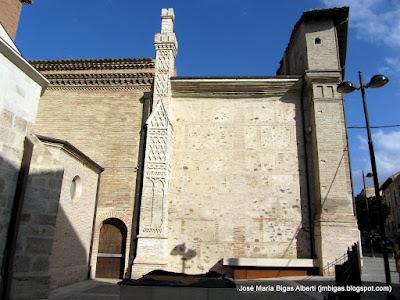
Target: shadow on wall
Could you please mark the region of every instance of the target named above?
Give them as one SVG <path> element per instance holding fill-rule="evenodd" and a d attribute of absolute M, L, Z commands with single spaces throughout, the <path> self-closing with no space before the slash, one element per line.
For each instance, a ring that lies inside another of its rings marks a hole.
<path fill-rule="evenodd" d="M 68 285 L 88 279 L 89 275 L 89 248 L 83 244 L 80 235 L 76 230 L 76 226 L 72 224 L 62 207 L 59 207 L 57 215 L 57 224 L 55 230 L 55 237 L 53 243 L 50 259 L 50 289 L 52 290 L 56 288 Z"/>
<path fill-rule="evenodd" d="M 138 162 L 138 167 L 136 179 L 134 207 L 133 212 L 131 232 L 131 240 L 129 252 L 129 257 L 127 271 L 124 278 L 131 278 L 133 263 L 137 253 L 137 242 L 139 233 L 140 219 L 140 212 L 142 192 L 143 176 L 144 171 L 145 149 L 146 134 L 147 134 L 146 126 L 146 122 L 151 113 L 152 98 L 152 94 L 146 91 L 140 101 L 143 105 L 143 111 L 141 123 L 140 139 L 139 143 Z"/>
<path fill-rule="evenodd" d="M 176 246 L 171 250 L 170 254 L 174 256 L 181 256 L 182 266 L 182 273 L 185 273 L 186 267 L 186 261 L 187 261 L 193 258 L 197 255 L 196 251 L 192 249 L 187 249 L 185 243 L 183 243 Z"/>
<path fill-rule="evenodd" d="M 88 251 L 83 246 L 77 233 L 59 204 L 64 170 L 41 143 L 34 140 L 26 139 L 25 145 L 29 144 L 34 145 L 31 159 L 29 153 L 29 147 L 25 146 L 25 151 L 21 170 L 14 165 L 0 153 L 0 206 L 2 217 L 0 222 L 1 230 L 0 240 L 2 259 L 2 299 L 46 299 L 52 286 L 72 283 L 76 280 L 83 280 L 87 278 L 88 270 Z M 61 224 L 61 228 L 56 228 L 56 224 Z"/>
<path fill-rule="evenodd" d="M 290 239 L 289 244 L 281 257 L 286 257 L 286 253 L 294 246 L 293 243 L 296 243 L 297 254 L 297 258 L 311 258 L 314 256 L 313 251 L 314 238 L 313 234 L 312 225 L 313 208 L 311 204 L 312 200 L 310 197 L 309 184 L 308 180 L 311 180 L 307 163 L 309 154 L 307 150 L 303 109 L 303 98 L 305 102 L 302 88 L 300 88 L 300 98 L 296 91 L 291 89 L 281 97 L 280 102 L 295 104 L 295 116 L 296 128 L 295 132 L 297 144 L 297 151 L 299 176 L 298 181 L 300 185 L 300 206 L 296 205 L 292 207 L 295 211 L 300 211 L 301 219 L 293 235 Z M 298 85 L 304 84 L 300 79 Z"/>

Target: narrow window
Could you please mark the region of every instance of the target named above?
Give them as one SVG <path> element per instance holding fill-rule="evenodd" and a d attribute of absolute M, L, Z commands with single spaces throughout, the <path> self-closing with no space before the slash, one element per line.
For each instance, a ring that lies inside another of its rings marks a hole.
<path fill-rule="evenodd" d="M 82 185 L 81 180 L 79 176 L 75 176 L 72 181 L 71 183 L 70 190 L 70 196 L 72 201 L 74 201 L 78 200 L 81 194 L 82 190 Z"/>
<path fill-rule="evenodd" d="M 315 41 L 316 46 L 317 45 L 321 44 L 321 39 L 320 38 L 316 38 Z"/>

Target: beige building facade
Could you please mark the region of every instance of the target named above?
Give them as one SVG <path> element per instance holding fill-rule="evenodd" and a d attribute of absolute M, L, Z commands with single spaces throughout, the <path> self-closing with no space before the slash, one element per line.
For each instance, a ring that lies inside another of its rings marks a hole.
<path fill-rule="evenodd" d="M 345 59 L 348 9 L 344 8 L 305 12 L 296 25 L 276 76 L 272 77 L 173 77 L 173 64 L 177 48 L 176 38 L 172 30 L 174 21 L 173 10 L 163 10 L 161 34 L 156 35 L 156 72 L 154 84 L 156 90 L 153 99 L 153 110 L 147 122 L 146 154 L 141 205 L 137 254 L 132 271 L 134 278 L 154 269 L 195 274 L 212 270 L 229 272 L 254 268 L 261 270 L 272 268 L 285 269 L 289 260 L 309 269 L 316 267 L 324 274 L 324 267 L 345 252 L 350 245 L 358 241 L 358 230 L 353 211 L 347 141 L 342 96 L 336 92 L 336 84 L 341 80 Z M 246 276 L 252 276 L 248 270 Z"/>
<path fill-rule="evenodd" d="M 266 269 L 272 267 L 285 268 L 286 259 L 308 271 L 316 268 L 324 274 L 324 266 L 343 254 L 351 244 L 358 241 L 358 231 L 352 205 L 351 183 L 342 96 L 336 92 L 336 84 L 340 81 L 345 64 L 348 8 L 306 11 L 295 26 L 276 76 L 246 77 L 180 77 L 175 75 L 175 59 L 179 48 L 174 29 L 175 16 L 173 9 L 163 9 L 161 32 L 155 35 L 156 59 L 127 59 L 36 61 L 30 62 L 52 83 L 41 100 L 35 131 L 72 142 L 105 168 L 100 181 L 91 266 L 91 276 L 106 275 L 96 272 L 97 265 L 109 255 L 102 250 L 102 227 L 111 219 L 119 219 L 127 230 L 122 261 L 126 276 L 139 277 L 155 269 L 196 274 L 216 270 L 232 274 L 237 269 L 255 268 Z"/>
<path fill-rule="evenodd" d="M 353 206 L 346 131 L 342 96 L 336 92 L 336 85 L 342 78 L 346 57 L 348 8 L 306 11 L 295 25 L 276 76 L 181 77 L 176 74 L 175 62 L 178 52 L 178 43 L 174 29 L 175 17 L 173 9 L 163 9 L 161 15 L 161 31 L 155 35 L 155 58 L 47 60 L 30 61 L 41 81 L 49 86 L 35 107 L 23 106 L 34 115 L 28 134 L 33 148 L 26 189 L 31 191 L 32 203 L 44 201 L 47 218 L 40 219 L 40 210 L 24 205 L 25 215 L 21 220 L 18 237 L 24 245 L 17 254 L 20 268 L 13 273 L 34 279 L 15 281 L 11 288 L 23 294 L 36 285 L 39 297 L 45 298 L 50 290 L 91 277 L 138 278 L 156 269 L 193 274 L 217 271 L 238 278 L 254 278 L 257 274 L 264 277 L 313 274 L 327 274 L 325 267 L 343 254 L 359 237 Z M 34 232 L 44 232 L 44 240 L 35 244 L 27 242 Z"/>

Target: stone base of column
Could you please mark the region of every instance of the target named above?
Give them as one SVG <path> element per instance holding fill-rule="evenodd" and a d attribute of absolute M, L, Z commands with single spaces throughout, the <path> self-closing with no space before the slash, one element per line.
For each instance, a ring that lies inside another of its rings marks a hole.
<path fill-rule="evenodd" d="M 150 272 L 157 269 L 163 269 L 167 266 L 168 260 L 167 252 L 168 250 L 168 239 L 164 237 L 148 237 L 138 236 L 137 255 L 134 261 L 131 275 L 133 279 L 137 279 Z"/>
<path fill-rule="evenodd" d="M 328 269 L 328 265 L 332 263 L 337 259 L 346 254 L 348 249 L 355 243 L 359 242 L 360 233 L 359 232 L 356 219 L 353 215 L 343 214 L 333 214 L 331 215 L 321 215 L 317 217 L 314 223 L 314 228 L 315 248 L 318 261 L 320 274 L 325 276 L 334 275 L 334 266 L 332 265 Z"/>

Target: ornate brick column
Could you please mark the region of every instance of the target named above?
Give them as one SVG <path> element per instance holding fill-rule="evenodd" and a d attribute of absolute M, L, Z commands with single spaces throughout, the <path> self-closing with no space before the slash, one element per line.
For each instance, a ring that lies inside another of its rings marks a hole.
<path fill-rule="evenodd" d="M 146 124 L 147 130 L 142 197 L 141 202 L 139 232 L 137 244 L 137 253 L 132 270 L 132 277 L 136 278 L 154 269 L 161 268 L 167 264 L 168 244 L 168 187 L 170 175 L 170 154 L 172 146 L 172 133 L 173 129 L 168 116 L 171 96 L 171 88 L 170 77 L 174 75 L 174 63 L 177 51 L 177 44 L 176 37 L 173 31 L 174 15 L 173 9 L 162 9 L 162 20 L 161 33 L 155 34 L 156 62 L 153 99 L 153 110 Z"/>

